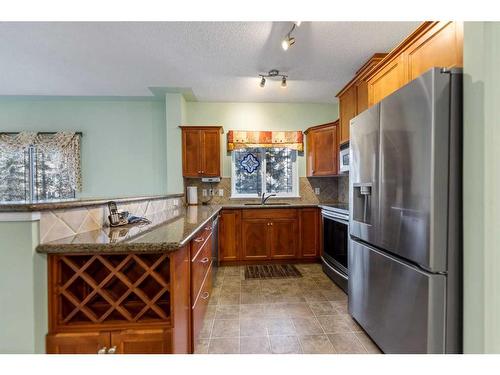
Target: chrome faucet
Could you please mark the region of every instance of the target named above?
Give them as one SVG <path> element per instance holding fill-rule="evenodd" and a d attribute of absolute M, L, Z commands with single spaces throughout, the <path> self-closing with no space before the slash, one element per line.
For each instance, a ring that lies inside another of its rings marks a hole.
<path fill-rule="evenodd" d="M 277 196 L 276 195 L 275 193 L 272 193 L 267 196 L 265 194 L 267 193 L 263 192 L 265 193 L 262 193 L 261 200 L 261 204 L 264 205 L 269 198 L 273 196 Z"/>

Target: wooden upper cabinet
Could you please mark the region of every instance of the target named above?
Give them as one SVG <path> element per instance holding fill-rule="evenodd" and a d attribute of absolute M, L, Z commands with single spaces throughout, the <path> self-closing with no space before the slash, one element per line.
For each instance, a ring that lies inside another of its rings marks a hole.
<path fill-rule="evenodd" d="M 339 145 L 349 141 L 349 132 L 350 120 L 358 114 L 368 108 L 368 85 L 366 81 L 366 75 L 388 54 L 382 53 L 376 53 L 357 71 L 353 79 L 347 83 L 347 84 L 336 96 L 339 100 Z"/>
<path fill-rule="evenodd" d="M 368 99 L 369 105 L 375 104 L 421 74 L 433 67 L 443 67 L 447 68 L 463 66 L 463 22 L 457 22 L 431 21 L 423 23 L 411 34 L 390 52 L 367 76 L 368 88 Z"/>
<path fill-rule="evenodd" d="M 202 172 L 203 176 L 212 177 L 218 177 L 221 175 L 220 170 L 220 129 L 209 129 L 201 131 L 201 150 L 202 154 L 201 161 Z"/>
<path fill-rule="evenodd" d="M 221 173 L 220 144 L 220 134 L 222 134 L 222 127 L 218 126 L 181 126 L 182 132 L 182 155 L 183 177 L 219 177 Z"/>
<path fill-rule="evenodd" d="M 312 127 L 305 131 L 306 137 L 306 153 L 307 177 L 312 177 L 333 176 L 338 174 L 338 119 L 336 122 Z"/>
<path fill-rule="evenodd" d="M 349 141 L 349 123 L 352 118 L 356 116 L 357 112 L 357 87 L 354 85 L 347 89 L 344 94 L 339 97 L 339 122 L 340 120 L 339 127 L 339 145 Z"/>
<path fill-rule="evenodd" d="M 404 56 L 400 56 L 392 61 L 373 76 L 368 85 L 369 106 L 373 105 L 392 93 L 407 83 L 405 66 L 404 61 Z"/>
<path fill-rule="evenodd" d="M 419 37 L 415 41 L 408 49 L 407 53 L 408 59 L 408 69 L 409 81 L 413 80 L 426 71 L 433 67 L 461 67 L 463 64 L 463 32 L 462 28 L 463 24 L 458 22 L 438 22 L 436 25 Z"/>

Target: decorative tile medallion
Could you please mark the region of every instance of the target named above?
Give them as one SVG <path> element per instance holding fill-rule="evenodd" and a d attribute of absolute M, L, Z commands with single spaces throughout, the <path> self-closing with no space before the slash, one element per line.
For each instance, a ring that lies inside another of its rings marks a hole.
<path fill-rule="evenodd" d="M 248 173 L 252 173 L 258 169 L 260 165 L 260 164 L 259 160 L 251 153 L 249 153 L 241 160 L 240 164 L 243 169 Z"/>

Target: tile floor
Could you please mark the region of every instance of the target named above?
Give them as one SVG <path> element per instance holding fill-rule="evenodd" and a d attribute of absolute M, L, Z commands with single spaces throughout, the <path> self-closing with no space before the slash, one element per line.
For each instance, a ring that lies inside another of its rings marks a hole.
<path fill-rule="evenodd" d="M 303 278 L 263 280 L 244 280 L 244 267 L 235 266 L 219 268 L 202 330 L 195 346 L 195 353 L 274 354 L 299 353 L 313 354 L 342 353 L 381 353 L 377 347 L 347 312 L 347 295 L 322 272 L 320 264 L 300 264 L 295 266 L 302 272 Z"/>

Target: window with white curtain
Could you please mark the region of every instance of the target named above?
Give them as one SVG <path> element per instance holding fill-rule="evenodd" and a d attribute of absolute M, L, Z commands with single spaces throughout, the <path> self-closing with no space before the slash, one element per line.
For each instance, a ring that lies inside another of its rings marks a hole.
<path fill-rule="evenodd" d="M 54 134 L 44 134 L 30 133 L 21 141 L 14 135 L 1 135 L 0 142 L 0 201 L 10 202 L 30 200 L 34 201 L 67 199 L 74 198 L 80 183 L 80 167 L 79 163 L 80 155 L 79 135 L 74 139 L 70 138 L 72 133 L 66 133 L 61 136 Z"/>
<path fill-rule="evenodd" d="M 263 193 L 273 193 L 280 197 L 299 197 L 298 180 L 297 151 L 287 148 L 246 148 L 232 151 L 232 197 L 237 198 L 257 198 Z"/>

